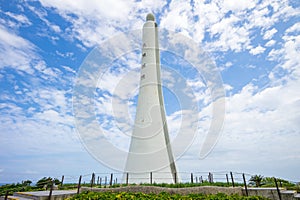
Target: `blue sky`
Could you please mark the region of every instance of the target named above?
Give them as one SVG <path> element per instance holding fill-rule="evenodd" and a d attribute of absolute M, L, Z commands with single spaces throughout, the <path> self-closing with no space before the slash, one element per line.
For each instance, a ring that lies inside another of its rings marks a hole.
<path fill-rule="evenodd" d="M 147 13 L 151 12 L 155 14 L 159 27 L 178 33 L 198 44 L 214 62 L 220 73 L 225 91 L 225 118 L 221 134 L 215 146 L 208 156 L 199 160 L 199 151 L 209 128 L 213 103 L 204 77 L 196 76 L 193 72 L 194 68 L 188 64 L 188 59 L 172 57 L 167 50 L 161 52 L 166 107 L 171 138 L 176 138 L 179 104 L 173 94 L 174 82 L 170 69 L 178 69 L 197 100 L 200 116 L 199 129 L 191 146 L 177 161 L 178 171 L 186 172 L 199 171 L 235 171 L 268 176 L 276 176 L 300 182 L 300 173 L 297 169 L 300 165 L 300 93 L 299 89 L 300 79 L 299 60 L 300 46 L 300 3 L 295 0 L 246 1 L 223 0 L 199 1 L 123 1 L 119 0 L 103 1 L 66 0 L 14 1 L 0 0 L 0 83 L 1 87 L 0 104 L 0 182 L 13 182 L 29 179 L 37 180 L 44 176 L 58 177 L 64 174 L 75 176 L 97 172 L 109 172 L 113 170 L 98 162 L 84 147 L 76 129 L 72 101 L 75 82 L 79 76 L 80 66 L 84 63 L 95 47 L 99 47 L 112 38 L 118 38 L 121 33 L 142 28 Z M 103 76 L 99 77 L 95 97 L 95 112 L 101 127 L 112 134 L 106 133 L 107 139 L 123 150 L 128 147 L 135 109 L 137 92 L 136 88 L 139 80 L 140 50 L 129 53 L 117 59 Z M 128 84 L 133 90 L 120 89 L 121 102 L 112 101 L 113 93 L 124 74 L 128 74 Z M 127 121 L 119 121 L 111 116 L 112 109 L 120 115 L 124 114 L 121 109 L 127 109 Z M 184 64 L 191 71 L 185 71 Z M 122 135 L 117 129 L 127 133 Z"/>

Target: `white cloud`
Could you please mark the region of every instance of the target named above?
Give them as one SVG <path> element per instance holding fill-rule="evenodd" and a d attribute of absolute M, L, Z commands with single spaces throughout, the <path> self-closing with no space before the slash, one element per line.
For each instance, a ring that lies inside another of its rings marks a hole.
<path fill-rule="evenodd" d="M 276 42 L 275 40 L 269 40 L 265 45 L 266 47 L 270 47 L 274 45 Z"/>
<path fill-rule="evenodd" d="M 225 90 L 228 91 L 230 91 L 234 88 L 232 86 L 228 84 L 225 84 L 223 85 Z"/>
<path fill-rule="evenodd" d="M 244 49 L 248 49 L 251 45 L 252 34 L 253 28 L 261 28 L 265 34 L 263 35 L 264 39 L 271 38 L 276 32 L 276 28 L 271 28 L 274 24 L 291 16 L 295 16 L 299 11 L 296 9 L 289 6 L 287 2 L 277 0 L 272 2 L 266 1 L 258 3 L 257 4 L 253 1 L 248 1 L 241 3 L 230 1 L 205 3 L 203 2 L 196 2 L 194 7 L 191 11 L 194 15 L 199 16 L 199 21 L 194 21 L 191 27 L 201 26 L 200 32 L 194 32 L 198 29 L 191 29 L 190 33 L 195 41 L 200 41 L 194 36 L 202 35 L 203 37 L 205 31 L 215 37 L 212 42 L 207 42 L 206 48 L 212 50 L 220 50 L 222 51 L 231 50 L 239 52 Z M 232 13 L 228 14 L 231 9 Z M 270 43 L 267 45 L 271 45 L 271 41 Z"/>
<path fill-rule="evenodd" d="M 260 54 L 264 52 L 266 48 L 263 47 L 259 45 L 260 46 L 254 47 L 256 48 L 251 48 L 251 50 L 249 52 L 250 54 L 255 55 Z"/>
<path fill-rule="evenodd" d="M 222 71 L 229 69 L 232 65 L 233 67 L 233 63 L 229 61 L 227 62 L 223 65 L 222 66 L 218 66 L 219 70 Z"/>
<path fill-rule="evenodd" d="M 295 82 L 291 82 L 283 86 L 267 88 L 258 93 L 254 93 L 248 86 L 248 89 L 244 88 L 240 93 L 228 98 L 226 120 L 224 131 L 227 137 L 234 138 L 237 140 L 241 140 L 250 136 L 255 141 L 259 139 L 264 140 L 265 143 L 271 145 L 272 141 L 282 137 L 280 136 L 285 134 L 285 137 L 300 137 L 300 135 L 295 135 L 299 126 L 297 122 L 300 119 L 298 106 L 300 101 L 299 100 L 300 93 L 295 88 L 299 81 Z M 288 150 L 290 148 L 284 148 L 290 144 L 282 143 L 283 146 L 281 150 L 281 154 L 291 155 L 293 153 Z M 243 146 L 239 146 L 239 142 L 235 141 L 234 143 L 236 147 L 243 149 L 245 148 Z M 256 146 L 262 144 L 260 142 L 248 144 L 251 146 Z M 269 158 L 272 156 L 272 151 L 267 149 Z M 278 94 L 282 95 L 278 99 Z M 296 146 L 293 147 L 297 150 Z"/>
<path fill-rule="evenodd" d="M 190 159 L 194 160 L 192 166 L 185 166 L 184 169 L 192 169 L 200 164 L 207 166 L 209 171 L 213 167 L 216 159 L 222 164 L 222 170 L 234 170 L 254 171 L 254 174 L 262 170 L 265 174 L 271 165 L 276 165 L 279 159 L 283 161 L 288 165 L 293 166 L 300 162 L 290 158 L 299 156 L 300 150 L 297 143 L 300 139 L 299 133 L 298 135 L 300 115 L 300 93 L 296 86 L 299 85 L 299 79 L 297 80 L 289 80 L 287 84 L 272 87 L 268 87 L 262 90 L 250 84 L 246 86 L 238 93 L 227 98 L 226 103 L 226 109 L 225 122 L 221 138 L 209 156 L 204 160 L 197 160 L 203 139 L 205 135 L 197 136 L 197 140 L 181 159 L 183 163 Z M 260 166 L 254 170 L 251 163 L 260 161 Z M 284 174 L 291 179 L 295 174 L 292 172 Z M 208 124 L 211 122 L 206 119 L 203 124 Z M 247 159 L 244 161 L 244 154 L 247 154 Z M 205 129 L 200 132 L 204 133 L 208 130 Z M 289 138 L 293 138 L 291 142 Z M 277 156 L 274 158 L 274 153 Z M 179 161 L 180 165 L 183 164 Z M 280 99 L 278 96 L 280 93 Z"/>
<path fill-rule="evenodd" d="M 207 42 L 206 48 L 209 49 L 225 51 L 227 50 L 240 51 L 248 46 L 250 42 L 250 34 L 248 30 L 248 26 L 243 20 L 248 17 L 242 12 L 247 8 L 247 3 L 243 5 L 241 4 L 234 4 L 230 2 L 219 3 L 213 2 L 208 4 L 197 2 L 199 3 L 195 3 L 194 11 L 195 15 L 199 15 L 199 22 L 197 22 L 191 27 L 201 24 L 210 35 L 214 38 L 212 42 Z M 232 14 L 226 17 L 225 16 L 229 10 L 233 10 Z M 193 35 L 204 35 L 204 33 L 197 33 Z M 194 37 L 195 41 L 200 41 Z M 249 6 L 250 9 L 253 5 Z M 242 25 L 238 24 L 242 23 Z"/>
<path fill-rule="evenodd" d="M 19 23 L 21 23 L 25 25 L 31 25 L 32 23 L 30 21 L 25 15 L 17 14 L 9 12 L 5 12 L 5 14 L 17 21 Z"/>
<path fill-rule="evenodd" d="M 294 33 L 292 32 L 296 33 L 296 34 L 300 32 L 300 29 L 299 25 L 300 27 L 300 22 L 296 23 L 290 27 L 286 30 L 286 33 Z"/>
<path fill-rule="evenodd" d="M 31 42 L 19 36 L 20 32 L 0 25 L 0 62 L 1 74 L 5 74 L 1 79 L 6 84 L 0 99 L 6 103 L 1 104 L 1 145 L 3 148 L 1 151 L 1 156 L 9 153 L 17 155 L 46 155 L 44 154 L 72 151 L 73 147 L 80 143 L 73 133 L 73 120 L 71 117 L 71 99 L 66 97 L 70 95 L 70 91 L 66 86 L 72 77 L 66 76 L 62 79 L 63 73 L 60 69 L 53 66 L 49 68 L 38 53 L 39 49 Z M 25 16 L 9 13 L 7 14 L 23 23 L 29 25 L 30 21 Z M 66 88 L 65 91 L 56 88 L 57 86 Z M 64 148 L 67 143 L 72 149 Z M 8 88 L 13 86 L 14 90 Z"/>
<path fill-rule="evenodd" d="M 206 32 L 212 36 L 216 37 L 212 42 L 208 42 L 206 47 L 207 49 L 227 51 L 226 50 L 240 51 L 247 48 L 251 43 L 251 29 L 257 27 L 265 30 L 264 39 L 268 39 L 275 33 L 276 28 L 269 28 L 281 19 L 295 15 L 297 11 L 286 3 L 278 0 L 270 2 L 263 2 L 256 4 L 256 1 L 246 1 L 239 3 L 232 1 L 216 1 L 208 3 L 197 1 L 192 5 L 188 2 L 184 1 L 171 1 L 168 8 L 164 8 L 167 2 L 158 0 L 150 3 L 149 1 L 138 2 L 130 1 L 125 2 L 117 0 L 109 2 L 90 1 L 87 3 L 82 0 L 74 2 L 69 0 L 61 2 L 55 1 L 41 0 L 42 6 L 55 8 L 59 14 L 73 25 L 67 29 L 68 37 L 76 38 L 83 42 L 84 45 L 90 47 L 100 43 L 105 39 L 116 34 L 122 30 L 124 31 L 143 27 L 142 26 L 146 12 L 160 12 L 164 11 L 161 17 L 159 26 L 165 28 L 178 31 L 187 36 L 191 36 L 196 41 L 201 43 L 204 38 Z M 75 18 L 68 14 L 76 14 Z M 231 14 L 227 16 L 228 12 L 232 12 Z M 271 15 L 273 9 L 273 14 Z"/>
<path fill-rule="evenodd" d="M 298 56 L 300 52 L 300 42 L 299 29 L 295 24 L 288 28 L 282 38 L 285 42 L 282 48 L 275 53 L 279 54 L 278 56 L 283 64 L 277 66 L 289 71 L 288 72 L 294 77 L 292 78 L 299 79 L 300 77 L 300 71 L 298 66 L 300 65 L 300 61 L 298 58 Z"/>
<path fill-rule="evenodd" d="M 21 70 L 25 71 L 28 73 L 33 73 L 33 71 L 29 66 L 32 62 L 33 60 L 38 58 L 37 54 L 35 52 L 35 47 L 32 43 L 17 35 L 15 33 L 0 25 L 0 67 L 7 67 L 7 66 L 15 68 Z"/>
<path fill-rule="evenodd" d="M 255 2 L 256 1 L 248 0 L 241 2 L 237 2 L 233 0 L 227 0 L 222 2 L 223 3 L 221 7 L 223 7 L 225 10 L 230 11 L 236 12 L 243 11 L 247 9 L 251 9 L 256 5 Z"/>
<path fill-rule="evenodd" d="M 277 29 L 273 28 L 274 29 L 267 30 L 264 35 L 263 38 L 264 40 L 268 40 L 272 38 L 275 33 L 277 33 Z"/>
<path fill-rule="evenodd" d="M 84 15 L 98 18 L 103 17 L 107 19 L 118 20 L 126 20 L 129 15 L 130 6 L 132 6 L 132 2 L 126 2 L 119 0 L 113 0 L 108 2 L 92 1 L 87 2 L 83 0 L 76 1 L 76 2 L 69 0 L 61 2 L 62 1 L 53 1 L 41 0 L 41 2 L 44 6 L 57 8 L 59 11 L 63 12 L 72 13 L 76 13 L 80 15 L 80 16 Z"/>
<path fill-rule="evenodd" d="M 272 61 L 280 61 L 282 56 L 282 51 L 284 50 L 280 49 L 272 49 L 269 53 L 267 58 Z"/>
<path fill-rule="evenodd" d="M 300 163 L 292 158 L 299 156 L 300 150 L 296 141 L 300 140 L 299 130 L 300 110 L 300 93 L 297 88 L 300 83 L 299 62 L 297 55 L 299 55 L 300 38 L 297 35 L 298 29 L 296 25 L 292 25 L 285 33 L 282 38 L 284 42 L 280 48 L 271 50 L 268 56 L 270 60 L 278 62 L 278 64 L 269 74 L 270 80 L 266 87 L 260 88 L 249 82 L 240 92 L 227 97 L 225 124 L 222 137 L 216 147 L 210 155 L 211 161 L 218 160 L 231 170 L 234 168 L 238 169 L 251 170 L 251 162 L 261 162 L 260 167 L 254 170 L 266 171 L 270 165 L 277 165 L 278 161 L 286 163 L 287 166 L 294 166 Z M 197 156 L 198 149 L 202 139 L 198 139 L 197 143 L 189 151 L 189 155 Z M 249 51 L 254 54 L 262 53 L 266 48 L 259 46 Z M 209 166 L 214 164 L 210 163 L 210 159 L 207 159 L 202 162 Z M 285 173 L 290 178 L 294 178 L 294 173 Z M 269 40 L 269 46 L 273 45 L 276 40 Z M 247 153 L 247 161 L 240 162 Z M 195 165 L 199 165 L 202 161 L 197 161 Z M 273 157 L 276 153 L 276 158 Z M 257 155 L 260 155 L 258 159 Z M 234 161 L 239 160 L 239 162 Z"/>
<path fill-rule="evenodd" d="M 193 23 L 191 9 L 192 9 L 190 4 L 185 1 L 172 1 L 170 4 L 169 9 L 165 11 L 164 16 L 161 20 L 160 27 L 161 27 L 175 31 L 179 31 L 185 33 L 191 28 Z"/>
<path fill-rule="evenodd" d="M 130 30 L 141 29 L 143 23 L 148 12 L 160 12 L 166 3 L 167 2 L 158 0 L 154 2 L 146 1 L 140 2 L 115 0 L 107 2 L 108 1 L 103 2 L 94 0 L 87 2 L 83 0 L 77 1 L 76 2 L 69 0 L 61 2 L 59 1 L 55 1 L 41 0 L 42 5 L 49 8 L 50 7 L 55 9 L 61 16 L 72 24 L 66 31 L 67 33 L 65 36 L 72 39 L 76 38 L 82 42 L 85 46 L 90 47 L 100 43 L 109 38 L 119 33 Z"/>

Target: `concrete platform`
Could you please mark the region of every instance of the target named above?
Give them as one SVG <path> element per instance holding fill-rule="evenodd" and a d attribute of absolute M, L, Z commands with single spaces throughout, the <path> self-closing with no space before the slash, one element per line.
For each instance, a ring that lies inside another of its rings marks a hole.
<path fill-rule="evenodd" d="M 294 197 L 297 199 L 300 199 L 300 194 L 296 194 Z"/>
<path fill-rule="evenodd" d="M 245 189 L 240 187 L 231 188 L 221 187 L 208 186 L 185 188 L 164 188 L 152 186 L 126 186 L 128 187 L 110 188 L 96 188 L 82 187 L 80 191 L 84 191 L 107 192 L 107 191 L 114 192 L 132 192 L 155 193 L 166 192 L 182 194 L 196 193 L 200 193 L 209 194 L 222 192 L 228 194 L 234 194 L 245 195 Z M 8 199 L 13 200 L 49 200 L 49 191 L 37 191 L 35 192 L 16 192 L 13 196 L 9 196 Z M 248 188 L 249 196 L 257 195 L 267 197 L 273 200 L 280 200 L 276 188 Z M 51 200 L 61 200 L 73 196 L 77 194 L 77 190 L 53 190 Z M 281 189 L 280 192 L 282 200 L 300 200 L 300 194 L 295 191 L 291 190 L 285 190 Z M 0 200 L 4 199 L 4 197 L 0 197 Z"/>
<path fill-rule="evenodd" d="M 8 199 L 15 200 L 48 200 L 49 198 L 49 191 L 37 191 L 33 192 L 17 192 L 12 195 L 14 196 L 9 196 Z M 73 196 L 77 194 L 77 190 L 53 190 L 51 199 L 56 200 L 60 200 Z"/>
<path fill-rule="evenodd" d="M 31 199 L 21 197 L 13 196 L 8 196 L 8 198 L 6 199 L 11 200 L 29 200 Z M 2 197 L 0 199 L 3 200 L 6 198 Z"/>
<path fill-rule="evenodd" d="M 273 200 L 279 200 L 279 197 L 278 192 L 276 188 L 254 188 L 250 187 L 249 189 L 248 187 L 248 194 L 251 196 L 257 195 L 258 196 L 263 196 Z M 297 193 L 297 191 L 291 190 L 286 190 L 282 188 L 280 188 L 280 195 L 282 200 L 293 200 L 300 199 L 300 194 Z M 243 188 L 243 193 L 245 196 L 245 191 Z"/>

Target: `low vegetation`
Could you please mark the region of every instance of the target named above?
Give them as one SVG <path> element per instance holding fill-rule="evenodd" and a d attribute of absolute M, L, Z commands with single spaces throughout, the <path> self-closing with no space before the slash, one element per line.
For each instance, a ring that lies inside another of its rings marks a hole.
<path fill-rule="evenodd" d="M 67 200 L 78 200 L 87 199 L 91 200 L 106 199 L 115 199 L 113 200 L 120 199 L 133 199 L 131 200 L 138 199 L 142 200 L 155 199 L 167 200 L 171 199 L 176 200 L 186 200 L 194 199 L 203 200 L 266 200 L 268 199 L 260 196 L 254 196 L 248 197 L 236 195 L 236 194 L 232 195 L 228 195 L 221 193 L 208 195 L 200 194 L 178 195 L 180 194 L 171 194 L 164 192 L 158 194 L 154 194 L 136 193 L 121 192 L 119 193 L 103 192 L 99 193 L 95 192 L 85 192 L 70 198 Z"/>
<path fill-rule="evenodd" d="M 60 186 L 61 182 L 57 179 L 53 179 L 49 177 L 45 177 L 37 181 L 36 185 L 32 185 L 32 181 L 28 180 L 22 181 L 22 183 L 8 184 L 0 186 L 0 196 L 4 196 L 8 192 L 9 196 L 15 192 L 37 191 L 44 190 L 49 190 L 53 183 L 57 189 L 62 189 L 64 190 L 77 188 L 77 184 L 63 184 L 63 186 Z M 174 188 L 194 187 L 201 186 L 209 186 L 232 187 L 231 183 L 217 182 L 212 183 L 205 181 L 201 183 L 188 183 L 166 184 L 162 183 L 144 184 L 140 184 L 138 185 L 163 187 Z M 256 187 L 275 187 L 274 178 L 270 177 L 264 177 L 260 175 L 255 175 L 250 178 L 249 182 L 249 186 Z M 277 179 L 278 186 L 285 188 L 289 190 L 295 190 L 300 194 L 300 185 L 295 183 L 290 182 L 282 179 Z M 130 195 L 134 198 L 139 198 L 147 194 L 131 193 L 126 194 L 124 193 L 119 193 L 117 194 L 112 194 L 112 199 L 117 199 L 117 197 L 122 197 L 124 200 L 123 196 Z M 115 184 L 111 186 L 105 185 L 94 185 L 94 187 L 108 187 L 112 188 L 126 186 L 125 184 Z M 97 195 L 101 195 L 103 194 L 85 193 L 81 196 L 89 195 L 92 197 L 89 199 L 98 199 Z M 206 199 L 211 197 L 200 195 L 195 199 Z M 210 196 L 214 199 L 223 199 L 222 195 L 218 195 L 216 196 Z M 230 196 L 230 199 L 244 199 L 242 197 Z M 235 183 L 235 186 L 243 186 L 243 184 L 239 183 Z M 90 184 L 84 184 L 80 185 L 90 187 Z M 77 199 L 85 199 L 80 196 L 76 196 Z M 187 199 L 192 197 L 185 197 L 184 195 L 183 199 Z M 177 199 L 176 195 L 171 199 Z M 161 194 L 160 195 L 166 196 L 169 194 Z M 108 195 L 107 193 L 102 195 Z M 158 196 L 157 199 L 161 199 Z M 256 198 L 256 196 L 250 199 Z"/>
<path fill-rule="evenodd" d="M 275 182 L 274 177 L 264 177 L 261 175 L 254 175 L 250 178 L 249 182 L 249 186 L 262 187 L 276 187 L 276 186 Z M 282 179 L 276 178 L 278 186 L 278 187 L 282 187 L 288 190 L 294 190 L 300 193 L 300 184 L 293 183 L 289 181 Z"/>
<path fill-rule="evenodd" d="M 138 185 L 147 186 L 155 186 L 159 187 L 176 188 L 194 187 L 203 186 L 213 186 L 226 187 L 230 187 L 233 185 L 222 182 L 215 182 L 211 183 L 207 181 L 205 181 L 201 183 L 178 183 L 174 184 L 162 183 L 152 183 L 154 184 L 143 183 Z M 117 187 L 126 186 L 126 184 L 115 184 L 111 186 L 108 186 L 113 188 Z M 239 183 L 235 183 L 235 186 L 243 186 L 243 184 Z M 129 184 L 132 185 L 137 185 L 135 184 Z M 106 186 L 102 186 L 100 187 L 104 187 Z"/>
<path fill-rule="evenodd" d="M 5 196 L 7 191 L 9 195 L 11 195 L 15 192 L 22 192 L 37 191 L 46 190 L 50 188 L 53 182 L 55 185 L 59 185 L 60 183 L 61 182 L 57 179 L 53 179 L 49 177 L 45 177 L 41 179 L 36 183 L 36 184 L 32 186 L 32 181 L 28 180 L 22 181 L 22 183 L 18 183 L 8 184 L 0 186 L 0 196 Z"/>

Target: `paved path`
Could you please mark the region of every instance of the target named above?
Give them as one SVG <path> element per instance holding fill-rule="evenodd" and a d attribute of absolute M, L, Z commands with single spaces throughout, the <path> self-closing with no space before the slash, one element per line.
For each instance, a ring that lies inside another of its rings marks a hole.
<path fill-rule="evenodd" d="M 35 191 L 33 192 L 15 192 L 13 196 L 9 196 L 8 199 L 21 200 L 44 200 L 48 199 L 50 191 Z M 74 195 L 77 194 L 77 190 L 53 190 L 52 193 L 52 198 L 59 199 L 63 199 Z"/>

